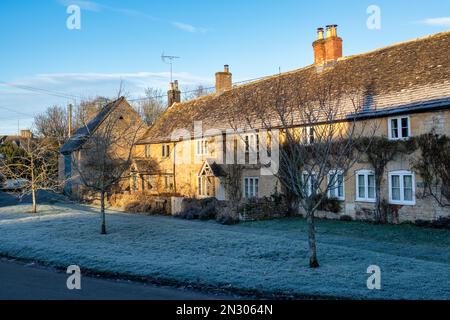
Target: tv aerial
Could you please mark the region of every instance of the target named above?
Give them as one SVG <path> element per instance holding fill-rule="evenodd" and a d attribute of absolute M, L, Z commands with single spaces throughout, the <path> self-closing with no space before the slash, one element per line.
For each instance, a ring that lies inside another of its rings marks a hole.
<path fill-rule="evenodd" d="M 174 60 L 179 59 L 181 58 L 177 56 L 164 55 L 164 51 L 161 56 L 161 60 L 165 63 L 170 65 L 170 81 L 172 84 L 173 80 L 173 64 Z"/>

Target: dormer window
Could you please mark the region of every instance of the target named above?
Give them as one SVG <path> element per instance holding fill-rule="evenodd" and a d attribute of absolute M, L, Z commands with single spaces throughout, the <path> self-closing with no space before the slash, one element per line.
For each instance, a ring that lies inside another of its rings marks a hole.
<path fill-rule="evenodd" d="M 388 129 L 389 139 L 392 140 L 401 140 L 408 139 L 410 136 L 410 120 L 408 116 L 404 116 L 406 117 L 402 117 L 390 118 L 388 121 Z"/>

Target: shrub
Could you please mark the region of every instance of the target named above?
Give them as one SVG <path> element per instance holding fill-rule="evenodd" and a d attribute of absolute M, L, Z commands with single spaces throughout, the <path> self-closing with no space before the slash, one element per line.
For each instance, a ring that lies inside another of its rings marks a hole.
<path fill-rule="evenodd" d="M 179 218 L 191 220 L 193 219 L 206 220 L 212 220 L 216 218 L 217 212 L 216 208 L 218 204 L 218 200 L 214 198 L 210 198 L 199 200 L 197 199 L 187 198 L 183 199 L 182 206 L 182 211 L 175 216 Z"/>
<path fill-rule="evenodd" d="M 322 201 L 318 208 L 319 211 L 325 211 L 334 213 L 338 213 L 341 212 L 342 208 L 342 203 L 339 199 L 325 197 Z M 316 204 L 318 200 L 319 201 L 322 196 L 320 194 L 316 196 Z"/>
<path fill-rule="evenodd" d="M 450 231 L 450 218 L 442 217 L 437 220 L 433 221 L 416 220 L 414 223 L 418 226 L 423 227 L 442 229 L 449 229 Z"/>
<path fill-rule="evenodd" d="M 286 205 L 286 202 L 282 201 L 282 198 L 271 196 L 269 199 L 268 197 L 255 199 L 257 198 L 250 199 L 245 202 L 238 207 L 238 212 L 244 215 L 251 220 L 265 220 L 279 217 L 287 215 L 288 209 Z"/>

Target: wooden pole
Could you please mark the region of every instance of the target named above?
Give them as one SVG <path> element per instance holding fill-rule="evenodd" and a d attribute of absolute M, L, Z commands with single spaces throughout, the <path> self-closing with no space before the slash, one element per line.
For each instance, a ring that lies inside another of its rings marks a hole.
<path fill-rule="evenodd" d="M 69 104 L 68 107 L 68 137 L 71 138 L 72 134 L 72 104 Z"/>

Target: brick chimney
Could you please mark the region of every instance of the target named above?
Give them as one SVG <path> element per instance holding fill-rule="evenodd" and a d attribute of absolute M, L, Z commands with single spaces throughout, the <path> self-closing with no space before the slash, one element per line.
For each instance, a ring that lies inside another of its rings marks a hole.
<path fill-rule="evenodd" d="M 179 89 L 178 82 L 176 79 L 175 81 L 170 83 L 169 87 L 169 91 L 167 92 L 168 98 L 168 105 L 169 107 L 173 105 L 174 103 L 178 103 L 181 102 L 181 93 Z"/>
<path fill-rule="evenodd" d="M 224 67 L 224 71 L 222 72 L 218 72 L 215 74 L 216 80 L 216 93 L 218 94 L 223 92 L 232 88 L 232 73 L 229 72 L 229 65 L 225 65 Z"/>
<path fill-rule="evenodd" d="M 325 51 L 326 55 L 325 60 L 327 62 L 332 61 L 336 61 L 343 56 L 342 44 L 343 42 L 342 38 L 338 37 L 337 34 L 337 25 L 328 25 L 327 28 L 327 36 L 325 42 Z"/>
<path fill-rule="evenodd" d="M 23 138 L 33 138 L 33 134 L 32 134 L 31 130 L 25 129 L 27 130 L 20 130 L 20 137 Z"/>
<path fill-rule="evenodd" d="M 315 65 L 319 65 L 324 63 L 326 55 L 325 50 L 325 49 L 324 28 L 318 28 L 317 31 L 318 36 L 317 40 L 313 42 L 314 56 L 314 61 Z"/>
<path fill-rule="evenodd" d="M 314 61 L 315 65 L 322 65 L 329 62 L 333 62 L 337 60 L 343 56 L 342 50 L 342 46 L 343 40 L 337 36 L 337 25 L 328 25 L 326 28 L 326 38 L 324 35 L 324 28 L 317 28 L 318 39 L 313 43 L 314 53 Z"/>

